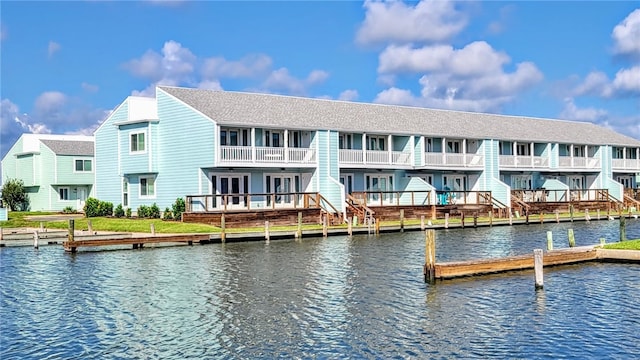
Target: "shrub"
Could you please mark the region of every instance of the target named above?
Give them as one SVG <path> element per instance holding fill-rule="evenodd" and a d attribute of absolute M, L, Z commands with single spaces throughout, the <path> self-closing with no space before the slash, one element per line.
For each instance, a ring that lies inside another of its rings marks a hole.
<path fill-rule="evenodd" d="M 120 218 L 124 216 L 125 214 L 124 207 L 123 209 L 122 204 L 118 204 L 114 211 L 114 216 L 118 218 Z"/>
<path fill-rule="evenodd" d="M 177 198 L 172 207 L 172 211 L 173 217 L 176 220 L 181 220 L 182 216 L 182 213 L 186 210 L 185 201 L 183 198 Z"/>
<path fill-rule="evenodd" d="M 113 205 L 111 202 L 101 201 L 100 200 L 99 207 L 99 216 L 109 216 L 113 215 Z"/>
<path fill-rule="evenodd" d="M 157 204 L 155 203 L 153 203 L 149 209 L 149 218 L 160 218 L 160 210 Z"/>
<path fill-rule="evenodd" d="M 113 204 L 109 202 L 103 201 L 90 197 L 85 201 L 84 212 L 86 217 L 109 216 L 113 215 Z"/>
<path fill-rule="evenodd" d="M 25 188 L 22 180 L 16 179 L 8 179 L 2 186 L 1 190 L 2 196 L 1 198 L 5 206 L 7 206 L 10 210 L 15 211 L 24 211 L 28 210 L 29 206 L 29 198 Z"/>
<path fill-rule="evenodd" d="M 132 214 L 131 208 L 127 208 L 125 212 L 125 216 L 128 218 L 131 218 Z"/>
<path fill-rule="evenodd" d="M 72 214 L 76 213 L 76 211 L 73 207 L 69 206 L 66 206 L 62 211 L 62 213 L 67 214 Z"/>
<path fill-rule="evenodd" d="M 163 215 L 163 219 L 166 220 L 171 220 L 173 219 L 171 211 L 169 208 L 170 207 L 166 207 L 164 212 Z"/>
<path fill-rule="evenodd" d="M 150 209 L 148 206 L 144 205 L 140 205 L 137 210 L 137 217 L 140 218 L 147 218 L 149 217 Z"/>

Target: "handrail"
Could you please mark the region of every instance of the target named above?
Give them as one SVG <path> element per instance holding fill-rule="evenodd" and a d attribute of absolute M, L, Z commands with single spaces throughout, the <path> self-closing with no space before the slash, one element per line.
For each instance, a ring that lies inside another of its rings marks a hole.
<path fill-rule="evenodd" d="M 636 205 L 636 207 L 640 208 L 640 201 L 637 200 L 630 196 L 626 194 L 624 194 L 624 199 L 628 202 Z"/>
<path fill-rule="evenodd" d="M 359 215 L 363 215 L 360 217 L 364 220 L 365 218 L 373 216 L 375 212 L 366 205 L 366 198 L 361 201 L 357 199 L 350 194 L 347 194 L 347 200 L 346 202 L 349 207 L 350 208 Z"/>

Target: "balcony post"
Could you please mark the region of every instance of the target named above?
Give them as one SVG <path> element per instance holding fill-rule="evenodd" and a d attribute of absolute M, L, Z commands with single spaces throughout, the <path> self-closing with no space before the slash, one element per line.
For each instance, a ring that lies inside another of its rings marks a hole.
<path fill-rule="evenodd" d="M 367 151 L 366 153 L 367 145 L 367 140 L 366 133 L 363 133 L 362 136 L 362 143 L 363 159 L 363 163 L 366 164 L 367 162 Z"/>
<path fill-rule="evenodd" d="M 443 137 L 442 140 L 442 145 L 441 143 L 442 151 L 442 164 L 445 165 L 446 165 L 446 138 Z"/>
<path fill-rule="evenodd" d="M 251 130 L 251 155 L 252 163 L 255 163 L 256 161 L 256 134 L 255 127 L 252 127 Z"/>
<path fill-rule="evenodd" d="M 393 164 L 393 153 L 392 151 L 393 147 L 392 140 L 392 136 L 390 133 L 388 136 L 388 162 L 389 164 Z"/>
<path fill-rule="evenodd" d="M 284 132 L 284 142 L 284 162 L 287 163 L 289 162 L 289 148 L 288 139 L 289 141 L 288 133 L 288 129 L 285 129 Z"/>
<path fill-rule="evenodd" d="M 465 137 L 462 141 L 462 150 L 463 166 L 467 166 L 467 156 L 466 146 L 467 140 Z"/>
<path fill-rule="evenodd" d="M 534 155 L 535 145 L 532 141 L 530 144 L 530 159 L 531 167 L 535 167 Z"/>

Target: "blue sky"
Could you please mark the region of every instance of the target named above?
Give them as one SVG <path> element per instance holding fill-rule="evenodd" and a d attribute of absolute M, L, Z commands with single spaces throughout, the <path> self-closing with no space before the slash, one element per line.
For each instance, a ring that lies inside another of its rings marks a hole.
<path fill-rule="evenodd" d="M 129 95 L 152 96 L 156 84 L 302 96 L 585 121 L 596 123 L 640 139 L 640 4 L 636 1 L 514 1 L 461 2 L 439 1 L 404 2 L 356 1 L 197 1 L 68 1 L 42 2 L 0 1 L 0 42 L 1 156 L 23 132 L 91 134 L 105 117 Z"/>

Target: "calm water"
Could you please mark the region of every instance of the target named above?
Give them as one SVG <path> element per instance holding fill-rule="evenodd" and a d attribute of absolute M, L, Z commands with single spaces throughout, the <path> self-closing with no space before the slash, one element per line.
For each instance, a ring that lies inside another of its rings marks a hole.
<path fill-rule="evenodd" d="M 0 248 L 0 359 L 89 359 L 122 358 L 148 359 L 283 358 L 550 358 L 600 358 L 627 359 L 640 356 L 637 337 L 640 330 L 640 265 L 592 264 L 545 269 L 545 290 L 534 292 L 533 274 L 529 271 L 448 281 L 431 285 L 423 284 L 424 236 L 420 231 L 367 237 L 304 238 L 301 243 L 292 240 L 136 250 L 84 252 L 66 255 L 60 246 Z M 437 259 L 443 261 L 526 253 L 546 245 L 546 230 L 554 230 L 555 247 L 567 247 L 567 228 L 574 227 L 578 246 L 598 243 L 599 237 L 618 238 L 618 221 L 605 221 L 595 223 L 554 224 L 441 231 L 437 233 Z M 640 220 L 628 220 L 628 237 L 640 239 Z"/>

